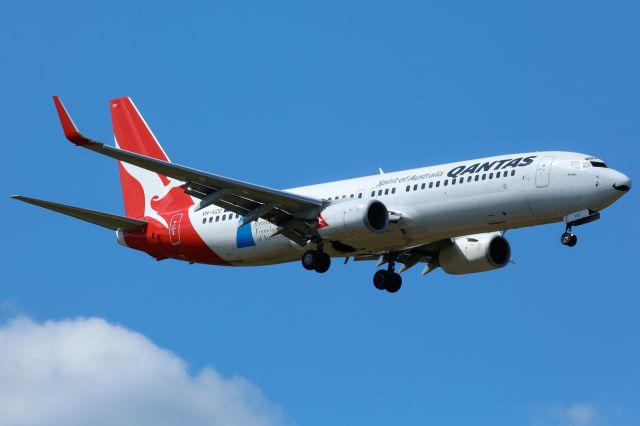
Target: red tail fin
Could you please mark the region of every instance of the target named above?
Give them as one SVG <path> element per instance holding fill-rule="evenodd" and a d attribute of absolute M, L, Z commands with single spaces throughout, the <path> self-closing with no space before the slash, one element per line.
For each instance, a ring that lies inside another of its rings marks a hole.
<path fill-rule="evenodd" d="M 167 219 L 163 217 L 165 213 L 189 207 L 194 201 L 179 188 L 181 182 L 173 180 L 162 175 L 125 163 L 119 162 L 119 168 L 126 216 L 134 218 L 147 218 L 154 219 L 164 226 L 168 227 Z M 110 107 L 116 144 L 119 148 L 165 161 L 170 161 L 154 135 L 129 97 L 110 100 Z"/>

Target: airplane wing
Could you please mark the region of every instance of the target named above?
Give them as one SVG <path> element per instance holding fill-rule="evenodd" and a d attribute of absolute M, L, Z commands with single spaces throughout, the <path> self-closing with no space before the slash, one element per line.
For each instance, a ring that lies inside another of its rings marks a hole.
<path fill-rule="evenodd" d="M 131 230 L 140 228 L 146 226 L 147 222 L 143 220 L 139 220 L 117 215 L 77 207 L 23 196 L 17 195 L 13 195 L 11 198 L 31 204 L 44 208 L 89 222 L 109 229 L 116 230 L 120 229 L 125 230 Z"/>
<path fill-rule="evenodd" d="M 196 211 L 213 204 L 244 217 L 241 226 L 259 218 L 262 218 L 278 226 L 278 233 L 283 235 L 304 246 L 308 240 L 317 237 L 315 222 L 318 214 L 325 204 L 322 200 L 295 194 L 205 172 L 113 147 L 85 137 L 78 130 L 59 98 L 54 96 L 54 101 L 66 138 L 76 145 L 115 159 L 185 182 L 182 187 L 186 193 L 201 200 L 195 209 Z"/>
<path fill-rule="evenodd" d="M 439 266 L 438 257 L 439 250 L 446 245 L 451 243 L 451 239 L 444 239 L 406 249 L 398 252 L 383 252 L 375 254 L 360 255 L 354 256 L 354 261 L 372 261 L 377 260 L 376 266 L 381 266 L 387 263 L 391 259 L 402 264 L 397 272 L 401 273 L 421 262 L 426 264 L 420 275 L 425 275 L 435 269 Z"/>
<path fill-rule="evenodd" d="M 451 244 L 455 240 L 452 238 L 447 238 L 408 248 L 404 250 L 392 252 L 383 252 L 354 256 L 354 261 L 370 261 L 377 260 L 376 266 L 381 266 L 391 261 L 398 262 L 402 264 L 397 272 L 401 273 L 421 262 L 426 264 L 421 273 L 423 276 L 432 271 L 440 266 L 439 259 L 439 252 L 445 247 Z M 496 233 L 502 236 L 506 233 L 506 230 L 495 231 L 490 233 Z M 476 235 L 457 237 L 473 240 Z M 511 258 L 510 262 L 516 263 Z"/>

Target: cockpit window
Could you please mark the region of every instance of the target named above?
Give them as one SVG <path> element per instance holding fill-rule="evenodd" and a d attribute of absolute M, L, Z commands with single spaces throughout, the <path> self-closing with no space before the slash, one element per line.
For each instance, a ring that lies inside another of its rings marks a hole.
<path fill-rule="evenodd" d="M 588 168 L 592 167 L 591 166 L 590 162 L 586 161 L 583 162 L 583 167 L 584 169 Z"/>
<path fill-rule="evenodd" d="M 608 168 L 606 164 L 604 162 L 598 161 L 590 161 L 591 165 L 594 167 L 604 168 Z"/>

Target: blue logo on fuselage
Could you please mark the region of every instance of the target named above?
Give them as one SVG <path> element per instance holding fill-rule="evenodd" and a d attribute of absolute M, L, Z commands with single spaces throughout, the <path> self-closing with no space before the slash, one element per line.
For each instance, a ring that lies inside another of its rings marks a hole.
<path fill-rule="evenodd" d="M 248 224 L 241 226 L 237 228 L 236 243 L 238 249 L 243 248 L 254 246 L 256 245 L 252 235 L 252 230 L 253 222 Z M 241 217 L 240 222 L 244 219 Z"/>

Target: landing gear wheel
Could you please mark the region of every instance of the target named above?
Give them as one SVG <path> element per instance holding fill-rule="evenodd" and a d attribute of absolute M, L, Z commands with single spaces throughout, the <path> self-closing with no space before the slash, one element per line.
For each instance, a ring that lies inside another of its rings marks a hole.
<path fill-rule="evenodd" d="M 577 237 L 574 233 L 570 232 L 566 232 L 562 234 L 561 239 L 561 244 L 571 247 L 575 246 L 577 243 Z"/>
<path fill-rule="evenodd" d="M 330 256 L 324 253 L 317 253 L 317 256 L 314 269 L 319 273 L 325 273 L 329 268 L 331 263 L 331 259 Z"/>
<path fill-rule="evenodd" d="M 373 279 L 373 283 L 376 289 L 381 290 L 385 290 L 388 279 L 389 272 L 385 270 L 379 270 L 374 274 Z"/>
<path fill-rule="evenodd" d="M 402 285 L 402 277 L 397 273 L 393 272 L 388 274 L 388 281 L 386 286 L 386 290 L 390 293 L 395 293 L 400 290 L 400 289 Z"/>
<path fill-rule="evenodd" d="M 395 293 L 400 290 L 402 284 L 402 280 L 401 276 L 397 273 L 384 270 L 378 270 L 373 277 L 373 283 L 375 287 L 379 290 L 386 290 L 391 293 Z"/>
<path fill-rule="evenodd" d="M 329 269 L 331 262 L 330 256 L 324 253 L 313 250 L 309 250 L 304 253 L 301 260 L 303 266 L 307 270 L 314 270 L 320 273 L 324 273 Z"/>
<path fill-rule="evenodd" d="M 304 253 L 301 260 L 302 264 L 302 266 L 307 270 L 315 270 L 316 260 L 319 254 L 317 251 L 313 250 L 309 250 Z"/>

